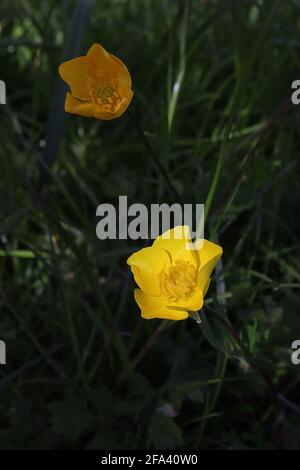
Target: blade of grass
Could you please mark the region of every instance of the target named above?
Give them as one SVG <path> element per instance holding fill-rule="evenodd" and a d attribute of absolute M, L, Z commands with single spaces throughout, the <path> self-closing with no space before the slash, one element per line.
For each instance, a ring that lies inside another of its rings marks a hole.
<path fill-rule="evenodd" d="M 237 84 L 233 97 L 230 109 L 228 120 L 224 132 L 224 137 L 212 181 L 205 203 L 205 219 L 208 216 L 217 190 L 225 155 L 225 153 L 229 139 L 230 134 L 239 104 L 244 92 L 243 87 L 243 81 L 246 81 L 249 73 L 257 56 L 257 51 L 264 40 L 267 32 L 279 6 L 279 0 L 278 0 L 273 3 L 263 29 L 256 42 L 252 51 L 243 76 Z"/>

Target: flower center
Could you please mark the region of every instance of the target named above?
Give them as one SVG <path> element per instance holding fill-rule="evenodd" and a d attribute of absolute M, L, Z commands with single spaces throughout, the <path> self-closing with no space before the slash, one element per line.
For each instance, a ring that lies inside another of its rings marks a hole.
<path fill-rule="evenodd" d="M 120 103 L 121 99 L 117 90 L 114 86 L 109 84 L 104 83 L 90 88 L 89 92 L 92 102 L 100 105 L 109 111 L 114 112 L 116 108 Z"/>
<path fill-rule="evenodd" d="M 159 275 L 160 287 L 161 293 L 171 301 L 177 301 L 180 299 L 188 297 L 194 290 L 196 285 L 196 268 L 190 263 L 186 261 L 179 259 L 166 270 L 161 271 Z"/>

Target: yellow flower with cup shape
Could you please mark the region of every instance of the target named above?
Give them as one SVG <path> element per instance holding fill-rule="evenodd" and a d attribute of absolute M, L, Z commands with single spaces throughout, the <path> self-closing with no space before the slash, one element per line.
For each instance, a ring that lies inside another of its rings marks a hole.
<path fill-rule="evenodd" d="M 117 118 L 125 112 L 129 105 L 133 96 L 131 77 L 127 68 L 123 62 L 113 55 L 108 53 L 100 44 L 95 43 L 91 47 L 86 55 L 69 60 L 61 64 L 59 68 L 59 73 L 62 78 L 71 88 L 71 92 L 67 92 L 65 103 L 65 111 L 70 113 L 102 120 L 109 120 Z"/>
<path fill-rule="evenodd" d="M 139 288 L 135 289 L 134 297 L 141 310 L 142 317 L 146 319 L 159 318 L 173 320 L 182 320 L 187 318 L 190 312 L 197 312 L 202 308 L 205 296 L 210 284 L 211 274 L 223 251 L 220 246 L 204 239 L 198 240 L 193 245 L 190 235 L 189 226 L 177 226 L 158 237 L 151 247 L 144 248 L 133 254 L 127 260 Z"/>

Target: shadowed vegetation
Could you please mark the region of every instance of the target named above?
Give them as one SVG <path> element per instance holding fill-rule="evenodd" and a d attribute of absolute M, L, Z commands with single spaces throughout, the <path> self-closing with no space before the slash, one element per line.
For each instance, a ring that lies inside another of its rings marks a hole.
<path fill-rule="evenodd" d="M 259 449 L 300 448 L 300 367 L 291 363 L 291 343 L 300 337 L 299 296 L 300 281 L 299 264 L 299 107 L 291 105 L 291 82 L 300 78 L 300 1 L 237 1 L 102 0 L 94 2 L 74 1 L 2 0 L 0 8 L 0 78 L 7 84 L 7 105 L 0 105 L 0 185 L 1 191 L 0 234 L 0 337 L 7 345 L 7 365 L 0 365 L 0 448 L 137 449 L 142 448 Z M 96 207 L 103 202 L 117 204 L 119 195 L 128 195 L 128 203 L 140 202 L 146 204 L 167 202 L 206 203 L 205 237 L 222 245 L 224 254 L 215 272 L 199 325 L 191 319 L 181 322 L 144 321 L 133 298 L 134 283 L 125 259 L 133 252 L 151 242 L 96 239 Z M 64 86 L 58 76 L 58 66 L 63 60 L 86 53 L 92 43 L 100 42 L 106 49 L 122 59 L 130 71 L 135 94 L 129 111 L 117 120 L 104 122 L 63 113 Z M 136 126 L 137 121 L 178 194 L 177 198 L 154 163 Z"/>

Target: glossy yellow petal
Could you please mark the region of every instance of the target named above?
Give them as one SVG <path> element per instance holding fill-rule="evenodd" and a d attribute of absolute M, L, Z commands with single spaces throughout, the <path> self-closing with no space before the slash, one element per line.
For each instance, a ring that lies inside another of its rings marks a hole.
<path fill-rule="evenodd" d="M 83 101 L 89 101 L 89 94 L 88 89 L 86 83 L 86 76 L 87 72 L 86 67 L 86 56 L 82 56 L 77 58 L 69 60 L 63 63 L 59 67 L 59 73 L 62 79 L 70 86 L 71 90 L 73 96 Z"/>
<path fill-rule="evenodd" d="M 87 54 L 86 59 L 86 65 L 88 77 L 89 84 L 92 89 L 96 89 L 102 85 L 102 84 L 106 86 L 111 85 L 113 81 L 117 80 L 117 73 L 114 66 L 112 64 L 112 59 L 109 54 L 101 45 L 96 43 L 92 45 Z"/>
<path fill-rule="evenodd" d="M 175 308 L 183 309 L 189 311 L 197 311 L 201 309 L 203 305 L 204 294 L 202 290 L 200 288 L 196 288 L 195 291 L 185 298 L 172 302 L 167 302 L 168 307 Z"/>
<path fill-rule="evenodd" d="M 203 297 L 204 299 L 209 288 L 211 282 L 211 278 L 209 278 L 206 282 L 203 289 Z"/>
<path fill-rule="evenodd" d="M 112 54 L 111 53 L 111 57 L 115 62 L 117 68 L 118 76 L 118 89 L 122 96 L 127 95 L 127 90 L 131 90 L 132 83 L 131 76 L 128 69 L 127 68 L 123 62 L 118 58 Z"/>
<path fill-rule="evenodd" d="M 87 117 L 95 117 L 96 109 L 95 111 L 96 106 L 92 103 L 79 100 L 71 95 L 70 93 L 67 93 L 65 103 L 65 111 L 70 113 L 79 115 Z"/>
<path fill-rule="evenodd" d="M 104 75 L 106 73 L 108 77 L 115 78 L 119 78 L 121 75 L 121 81 L 124 86 L 131 87 L 131 78 L 128 70 L 123 61 L 112 54 L 108 53 L 99 43 L 94 43 L 90 48 L 87 54 L 87 65 L 88 69 L 92 74 L 97 76 L 98 71 L 99 72 Z"/>
<path fill-rule="evenodd" d="M 135 280 L 139 287 L 146 293 L 155 296 L 160 296 L 159 277 L 159 273 L 170 264 L 170 260 L 166 251 L 158 248 L 150 247 L 140 250 L 129 257 L 127 263 L 131 268 Z"/>
<path fill-rule="evenodd" d="M 103 120 L 111 120 L 119 117 L 126 111 L 133 97 L 133 92 L 131 88 L 131 79 L 129 71 L 125 65 L 121 60 L 109 53 L 99 44 L 96 43 L 91 46 L 86 56 L 80 57 L 64 62 L 59 68 L 59 72 L 62 78 L 68 83 L 71 88 L 71 96 L 67 94 L 65 106 L 66 111 L 71 113 Z"/>
<path fill-rule="evenodd" d="M 118 94 L 121 98 L 120 102 L 113 113 L 115 118 L 121 116 L 127 109 L 131 101 L 133 96 L 131 76 L 127 68 L 123 62 L 112 54 L 110 54 L 99 44 L 95 43 L 89 50 L 87 56 L 87 69 L 92 84 L 97 87 L 100 83 L 105 83 L 109 85 L 114 85 Z"/>
<path fill-rule="evenodd" d="M 198 311 L 202 308 L 204 299 L 210 284 L 210 275 L 215 265 L 222 254 L 222 248 L 214 243 L 204 240 L 196 245 L 196 250 L 191 248 L 191 243 L 189 226 L 175 228 L 166 232 L 155 240 L 151 248 L 141 250 L 130 257 L 128 263 L 131 267 L 137 282 L 141 288 L 135 290 L 135 299 L 141 310 L 142 318 L 161 318 L 173 320 L 186 319 L 190 311 Z"/>
<path fill-rule="evenodd" d="M 74 114 L 80 115 L 86 117 L 92 117 L 98 119 L 105 120 L 109 120 L 114 119 L 122 114 L 124 111 L 117 113 L 112 113 L 104 109 L 100 106 L 91 102 L 87 102 L 79 100 L 74 97 L 69 93 L 67 93 L 65 103 L 65 111 Z"/>
<path fill-rule="evenodd" d="M 213 260 L 216 260 L 215 264 L 222 255 L 223 251 L 222 247 L 218 245 L 207 240 L 200 240 L 200 248 L 198 251 L 200 259 L 200 268 L 202 268 Z"/>
<path fill-rule="evenodd" d="M 80 115 L 88 117 L 94 117 L 94 104 L 92 103 L 79 100 L 71 95 L 71 93 L 67 93 L 65 103 L 65 111 L 71 113 Z"/>
<path fill-rule="evenodd" d="M 139 289 L 135 289 L 134 296 L 137 303 L 141 310 L 141 314 L 143 318 L 148 319 L 158 318 L 172 320 L 185 320 L 188 316 L 188 312 L 183 310 L 176 309 L 172 309 L 167 307 L 165 301 L 162 297 L 158 297 L 147 295 L 143 291 Z"/>
<path fill-rule="evenodd" d="M 95 42 L 90 48 L 86 56 L 87 66 L 88 73 L 92 76 L 102 79 L 108 77 L 112 78 L 116 75 L 115 70 L 111 65 L 111 55 L 99 44 Z"/>
<path fill-rule="evenodd" d="M 167 250 L 170 255 L 173 263 L 174 262 L 179 259 L 189 262 L 196 266 L 197 264 L 197 257 L 195 252 L 196 251 L 188 248 L 191 244 L 190 230 L 188 226 L 177 226 L 172 229 L 165 232 L 154 241 L 153 246 L 159 248 Z"/>
<path fill-rule="evenodd" d="M 129 90 L 127 96 L 123 98 L 119 105 L 115 110 L 113 113 L 108 113 L 112 116 L 108 118 L 105 119 L 114 119 L 121 116 L 127 109 L 130 104 L 131 101 L 134 94 L 132 90 Z"/>
<path fill-rule="evenodd" d="M 204 290 L 205 286 L 208 281 L 215 266 L 222 255 L 223 251 L 220 246 L 206 240 L 204 240 L 201 248 L 198 252 L 200 260 L 200 267 L 198 273 L 198 285 Z"/>

